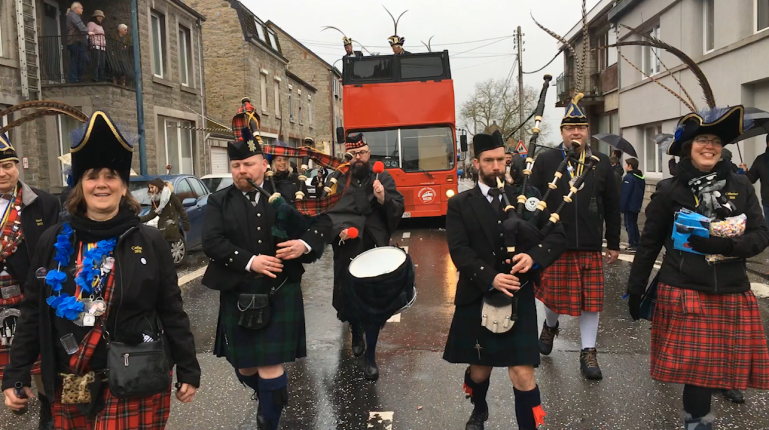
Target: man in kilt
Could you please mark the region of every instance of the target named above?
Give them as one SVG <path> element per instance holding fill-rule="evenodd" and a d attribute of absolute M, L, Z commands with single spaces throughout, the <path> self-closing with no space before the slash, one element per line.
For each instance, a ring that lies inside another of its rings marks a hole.
<path fill-rule="evenodd" d="M 260 186 L 266 186 L 264 176 L 267 164 L 258 141 L 253 139 L 250 132 L 244 132 L 239 140 L 227 145 L 234 184 L 210 196 L 205 216 L 206 229 L 203 238 L 203 249 L 211 261 L 201 283 L 220 292 L 220 304 L 214 355 L 225 358 L 233 366 L 239 381 L 255 390 L 259 403 L 258 423 L 261 429 L 277 430 L 281 413 L 288 400 L 287 379 L 283 364 L 306 356 L 305 320 L 300 282 L 304 270 L 302 264 L 312 262 L 321 256 L 329 236 L 330 223 L 324 214 L 299 238 L 280 239 L 273 236 L 272 229 L 276 222 L 277 212 L 267 200 L 249 184 L 248 179 Z"/>
<path fill-rule="evenodd" d="M 751 290 L 745 260 L 759 254 L 769 245 L 769 233 L 756 193 L 748 178 L 733 171 L 730 162 L 722 157 L 723 147 L 738 138 L 749 126 L 749 121 L 743 118 L 743 106 L 736 106 L 726 109 L 714 108 L 686 115 L 680 121 L 668 154 L 680 157 L 676 176 L 660 182 L 646 210 L 646 221 L 628 281 L 630 315 L 639 320 L 643 292 L 647 291 L 647 281 L 662 247 L 666 249 L 656 283 L 656 305 L 653 310 L 650 370 L 652 378 L 658 381 L 683 384 L 683 417 L 685 430 L 709 430 L 713 428 L 712 393 L 717 390 L 769 389 L 769 352 L 757 301 Z M 686 242 L 693 252 L 679 251 L 672 237 L 676 213 L 685 209 L 691 210 L 712 220 L 707 237 L 691 235 Z M 718 229 L 716 222 L 727 223 L 729 228 Z M 734 220 L 743 216 L 743 220 L 734 225 Z"/>
<path fill-rule="evenodd" d="M 473 163 L 480 176 L 478 186 L 449 199 L 446 223 L 447 237 L 451 258 L 460 273 L 455 299 L 455 310 L 443 357 L 447 362 L 470 364 L 464 375 L 464 390 L 475 405 L 465 430 L 482 430 L 489 415 L 486 396 L 493 367 L 506 367 L 514 388 L 515 404 L 518 428 L 531 430 L 544 423 L 539 390 L 535 380 L 534 369 L 541 362 L 537 344 L 537 319 L 533 284 L 540 282 L 539 272 L 554 262 L 565 249 L 565 236 L 563 228 L 559 223 L 544 239 L 540 234 L 540 228 L 549 220 L 546 212 L 536 220 L 530 219 L 532 212 L 527 210 L 520 222 L 532 224 L 536 236 L 522 237 L 522 233 L 516 233 L 516 248 L 523 251 L 508 260 L 505 223 L 508 218 L 504 211 L 503 199 L 496 181 L 503 178 L 506 170 L 503 138 L 498 131 L 494 135 L 476 134 L 473 140 L 475 157 Z M 494 333 L 482 325 L 482 311 L 485 300 L 514 295 L 517 299 L 517 321 L 508 332 Z M 515 201 L 521 191 L 521 186 L 505 185 L 505 193 L 510 201 Z M 520 182 L 520 170 L 514 167 L 511 173 L 514 182 Z M 524 195 L 536 198 L 540 194 L 529 186 Z"/>
<path fill-rule="evenodd" d="M 329 212 L 333 225 L 332 229 L 334 257 L 334 283 L 333 304 L 341 321 L 349 321 L 352 334 L 352 351 L 355 357 L 359 357 L 365 353 L 364 379 L 375 381 L 379 378 L 379 371 L 375 359 L 376 347 L 382 324 L 369 321 L 366 315 L 360 315 L 358 307 L 350 304 L 350 298 L 347 289 L 355 287 L 348 282 L 350 262 L 361 253 L 379 246 L 388 246 L 392 234 L 396 228 L 404 212 L 404 198 L 397 189 L 394 180 L 387 171 L 375 175 L 369 162 L 371 153 L 362 133 L 347 134 L 345 145 L 347 152 L 353 156 L 349 169 L 337 182 L 336 193 L 344 193 L 340 200 Z M 352 227 L 357 231 L 357 235 L 350 234 Z"/>
<path fill-rule="evenodd" d="M 30 267 L 31 255 L 34 251 L 41 233 L 58 222 L 60 207 L 58 200 L 50 194 L 31 187 L 19 180 L 18 157 L 8 137 L 0 134 L 0 212 L 3 216 L 0 226 L 2 240 L 0 251 L 0 377 L 2 380 L 3 372 L 10 359 L 10 347 L 17 321 L 19 305 L 24 298 L 23 289 Z M 53 429 L 50 399 L 45 395 L 40 374 L 40 361 L 32 369 L 40 403 L 39 429 Z"/>
<path fill-rule="evenodd" d="M 539 342 L 540 352 L 546 356 L 552 352 L 554 337 L 558 335 L 558 315 L 580 316 L 580 331 L 581 339 L 580 368 L 586 378 L 592 380 L 602 380 L 602 373 L 598 363 L 596 344 L 600 312 L 603 306 L 604 280 L 602 249 L 602 235 L 605 222 L 605 236 L 608 249 L 606 253 L 609 264 L 613 264 L 619 256 L 620 227 L 620 197 L 610 160 L 605 154 L 592 150 L 588 145 L 589 128 L 587 117 L 579 103 L 582 93 L 576 95 L 567 107 L 561 123 L 562 144 L 559 149 L 545 151 L 537 156 L 537 161 L 533 168 L 531 180 L 534 187 L 544 191 L 554 177 L 558 167 L 566 157 L 574 142 L 578 143 L 579 162 L 568 162 L 567 169 L 546 201 L 548 208 L 557 208 L 569 192 L 570 184 L 582 173 L 586 173 L 585 180 L 571 203 L 566 203 L 559 216 L 566 230 L 568 250 L 549 268 L 543 273 L 542 282 L 535 290 L 537 298 L 544 303 L 546 316 Z M 584 172 L 584 164 L 593 155 L 601 159 L 591 171 Z"/>

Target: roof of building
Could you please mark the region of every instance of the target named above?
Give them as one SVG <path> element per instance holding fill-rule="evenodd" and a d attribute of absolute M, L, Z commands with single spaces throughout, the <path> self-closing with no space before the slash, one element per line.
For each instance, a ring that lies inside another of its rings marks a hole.
<path fill-rule="evenodd" d="M 587 14 L 587 20 L 588 24 L 601 17 L 611 9 L 615 1 L 616 0 L 600 0 Z M 580 19 L 565 36 L 565 39 L 570 41 L 582 37 L 582 20 Z"/>
<path fill-rule="evenodd" d="M 609 13 L 608 19 L 613 22 L 619 18 L 625 13 L 631 10 L 638 2 L 638 0 L 621 0 L 617 5 L 613 7 Z"/>
<path fill-rule="evenodd" d="M 308 83 L 295 74 L 287 70 L 286 73 L 287 76 L 301 84 L 309 89 L 313 92 L 317 92 L 317 89 L 313 86 Z"/>
<path fill-rule="evenodd" d="M 171 2 L 191 14 L 197 18 L 202 21 L 206 21 L 206 20 L 205 16 L 204 16 L 188 5 L 186 4 L 181 0 L 171 0 Z"/>
<path fill-rule="evenodd" d="M 298 45 L 311 54 L 322 63 L 325 65 L 328 70 L 333 71 L 341 77 L 341 73 L 334 67 L 310 49 L 294 38 L 290 34 L 284 30 L 279 26 L 272 21 L 267 21 L 267 26 L 274 27 L 282 33 L 293 42 Z"/>
<path fill-rule="evenodd" d="M 261 46 L 265 49 L 274 54 L 286 62 L 289 62 L 282 53 L 280 47 L 280 41 L 277 35 L 273 33 L 277 47 L 273 47 L 268 41 L 261 38 L 257 30 L 258 23 L 264 24 L 264 22 L 257 16 L 244 4 L 238 0 L 229 0 L 231 7 L 237 11 L 244 35 L 245 39 L 253 41 Z M 265 39 L 267 39 L 268 35 L 265 35 Z"/>

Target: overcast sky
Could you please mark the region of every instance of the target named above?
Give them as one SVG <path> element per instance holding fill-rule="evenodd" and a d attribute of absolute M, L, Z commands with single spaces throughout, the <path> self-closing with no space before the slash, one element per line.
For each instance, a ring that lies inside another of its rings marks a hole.
<path fill-rule="evenodd" d="M 513 38 L 497 39 L 506 36 L 512 36 L 517 26 L 521 25 L 524 38 L 523 71 L 528 72 L 538 69 L 550 61 L 557 51 L 557 42 L 535 25 L 530 16 L 531 11 L 540 23 L 563 36 L 581 19 L 581 0 L 441 0 L 387 0 L 383 3 L 379 1 L 302 0 L 298 2 L 242 0 L 262 21 L 271 20 L 328 62 L 332 64 L 344 54 L 340 33 L 332 30 L 321 31 L 321 26 L 336 26 L 373 52 L 392 53 L 386 39 L 393 34 L 393 22 L 382 6 L 384 4 L 396 18 L 405 10 L 409 11 L 400 19 L 398 33 L 406 39 L 405 49 L 411 52 L 427 51 L 420 41 L 427 42 L 432 35 L 432 51 L 449 49 L 457 108 L 472 95 L 475 83 L 491 78 L 506 79 L 515 61 Z M 563 61 L 561 56 L 540 73 L 524 75 L 524 84 L 541 88 L 543 74 L 550 73 L 555 80 L 563 71 Z M 554 86 L 548 91 L 547 108 L 544 118 L 556 130 L 562 116 L 562 109 L 555 108 L 556 91 Z M 587 0 L 587 11 L 596 4 L 599 0 Z"/>

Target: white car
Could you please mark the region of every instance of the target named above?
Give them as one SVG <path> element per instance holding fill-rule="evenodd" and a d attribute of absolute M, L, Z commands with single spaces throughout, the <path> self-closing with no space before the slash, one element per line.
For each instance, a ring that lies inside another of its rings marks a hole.
<path fill-rule="evenodd" d="M 203 176 L 201 180 L 212 193 L 216 192 L 225 188 L 233 184 L 232 176 L 229 172 L 225 174 L 211 174 Z"/>

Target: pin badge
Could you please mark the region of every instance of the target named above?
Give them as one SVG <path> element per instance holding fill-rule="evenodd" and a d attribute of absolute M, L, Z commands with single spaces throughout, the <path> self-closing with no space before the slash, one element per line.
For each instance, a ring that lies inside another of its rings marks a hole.
<path fill-rule="evenodd" d="M 531 197 L 529 198 L 528 198 L 525 204 L 525 209 L 533 213 L 536 209 L 538 204 L 539 204 L 540 200 L 535 197 Z"/>
<path fill-rule="evenodd" d="M 140 260 L 142 264 L 146 265 L 146 260 L 145 258 L 141 258 L 141 260 Z"/>

